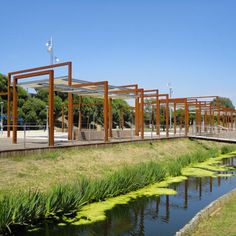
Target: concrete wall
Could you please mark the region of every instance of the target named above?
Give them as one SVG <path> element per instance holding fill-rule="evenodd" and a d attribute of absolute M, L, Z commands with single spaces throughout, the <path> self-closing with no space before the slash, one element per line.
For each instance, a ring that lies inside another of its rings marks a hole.
<path fill-rule="evenodd" d="M 81 130 L 83 131 L 74 130 L 74 139 L 77 140 L 81 141 L 96 140 L 103 140 L 104 138 L 104 131 L 90 130 Z M 134 130 L 118 130 L 114 129 L 113 131 L 112 129 L 112 138 L 119 139 L 126 138 L 130 138 L 134 137 Z"/>
<path fill-rule="evenodd" d="M 17 157 L 21 158 L 22 156 L 39 155 L 46 152 L 55 151 L 64 149 L 69 150 L 74 150 L 84 148 L 88 149 L 89 148 L 93 149 L 96 148 L 104 148 L 109 147 L 114 145 L 118 145 L 122 144 L 123 145 L 133 143 L 148 143 L 157 142 L 163 140 L 173 140 L 185 138 L 187 137 L 172 137 L 168 138 L 164 137 L 163 138 L 159 138 L 144 140 L 123 140 L 119 141 L 119 140 L 111 142 L 106 143 L 102 142 L 95 143 L 77 144 L 66 144 L 62 146 L 47 147 L 31 148 L 20 148 L 12 150 L 8 150 L 0 151 L 0 158 L 9 157 L 9 158 L 13 157 Z"/>

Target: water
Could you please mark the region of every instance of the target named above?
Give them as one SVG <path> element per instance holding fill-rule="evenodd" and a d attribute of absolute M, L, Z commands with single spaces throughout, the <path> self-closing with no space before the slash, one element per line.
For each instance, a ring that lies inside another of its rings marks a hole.
<path fill-rule="evenodd" d="M 219 197 L 233 189 L 236 188 L 236 177 L 220 177 L 216 178 L 208 177 L 202 178 L 192 178 L 180 183 L 171 185 L 170 187 L 176 190 L 178 194 L 169 196 L 163 195 L 159 197 L 139 198 L 141 199 L 134 200 L 127 205 L 119 205 L 107 213 L 107 220 L 103 222 L 98 223 L 88 226 L 68 226 L 60 227 L 54 224 L 49 223 L 45 223 L 40 231 L 26 233 L 23 235 L 40 236 L 47 236 L 51 235 L 56 236 L 93 236 L 97 235 L 102 236 L 114 235 L 125 236 L 137 235 L 144 236 L 172 235 L 192 219 L 195 214 Z M 225 165 L 236 166 L 236 157 L 222 161 Z"/>

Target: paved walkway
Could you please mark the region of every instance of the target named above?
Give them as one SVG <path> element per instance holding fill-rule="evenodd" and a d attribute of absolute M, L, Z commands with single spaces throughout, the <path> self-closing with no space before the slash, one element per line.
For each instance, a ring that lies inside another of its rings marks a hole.
<path fill-rule="evenodd" d="M 44 148 L 48 147 L 48 139 L 47 132 L 42 130 L 36 130 L 32 131 L 27 131 L 25 135 L 23 131 L 18 131 L 17 136 L 17 144 L 12 144 L 12 138 L 7 138 L 7 135 L 6 130 L 2 136 L 0 133 L 0 152 L 3 151 L 17 150 L 37 148 Z M 59 132 L 55 132 L 55 147 L 68 146 L 82 145 L 91 144 L 101 144 L 105 142 L 103 140 L 77 141 L 79 140 L 68 141 L 68 135 L 65 131 L 65 133 Z M 160 136 L 155 134 L 155 132 L 145 132 L 145 140 L 166 138 L 166 134 L 165 132 L 161 132 Z M 134 137 L 122 138 L 118 138 L 116 139 L 112 138 L 108 141 L 111 143 L 131 141 L 137 140 L 141 140 L 141 137 L 133 136 Z M 183 132 L 182 134 L 179 133 L 175 136 L 171 133 L 170 132 L 169 137 L 176 137 L 184 136 Z"/>

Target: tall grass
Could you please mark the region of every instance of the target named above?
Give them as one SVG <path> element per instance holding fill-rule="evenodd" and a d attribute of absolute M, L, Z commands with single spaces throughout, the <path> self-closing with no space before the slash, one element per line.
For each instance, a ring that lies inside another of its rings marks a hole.
<path fill-rule="evenodd" d="M 235 150 L 234 146 L 230 146 L 229 145 L 225 146 L 222 146 L 221 151 L 222 154 L 227 154 L 227 153 L 235 151 Z"/>
<path fill-rule="evenodd" d="M 59 184 L 53 188 L 50 192 L 45 193 L 36 191 L 21 192 L 17 194 L 5 196 L 0 199 L 0 233 L 10 232 L 14 227 L 16 225 L 24 225 L 47 218 L 59 216 L 65 214 L 69 214 L 79 210 L 84 205 L 88 203 L 104 200 L 105 198 L 112 197 L 127 193 L 141 188 L 149 184 L 163 180 L 166 176 L 177 176 L 181 174 L 181 169 L 192 163 L 202 162 L 211 157 L 216 157 L 220 152 L 216 149 L 212 149 L 210 150 L 204 150 L 191 153 L 182 156 L 176 159 L 159 162 L 158 163 L 153 161 L 146 163 L 141 163 L 131 167 L 125 167 L 102 179 L 92 180 L 86 179 L 76 180 L 69 183 Z M 221 152 L 225 153 L 233 150 L 227 147 L 222 149 Z"/>

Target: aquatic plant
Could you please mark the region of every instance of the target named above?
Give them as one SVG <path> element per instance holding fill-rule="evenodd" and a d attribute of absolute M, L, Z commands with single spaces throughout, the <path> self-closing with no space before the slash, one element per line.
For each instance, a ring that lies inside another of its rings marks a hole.
<path fill-rule="evenodd" d="M 234 146 L 224 145 L 221 149 L 221 153 L 224 154 L 226 154 L 234 151 L 235 149 L 235 147 Z"/>

